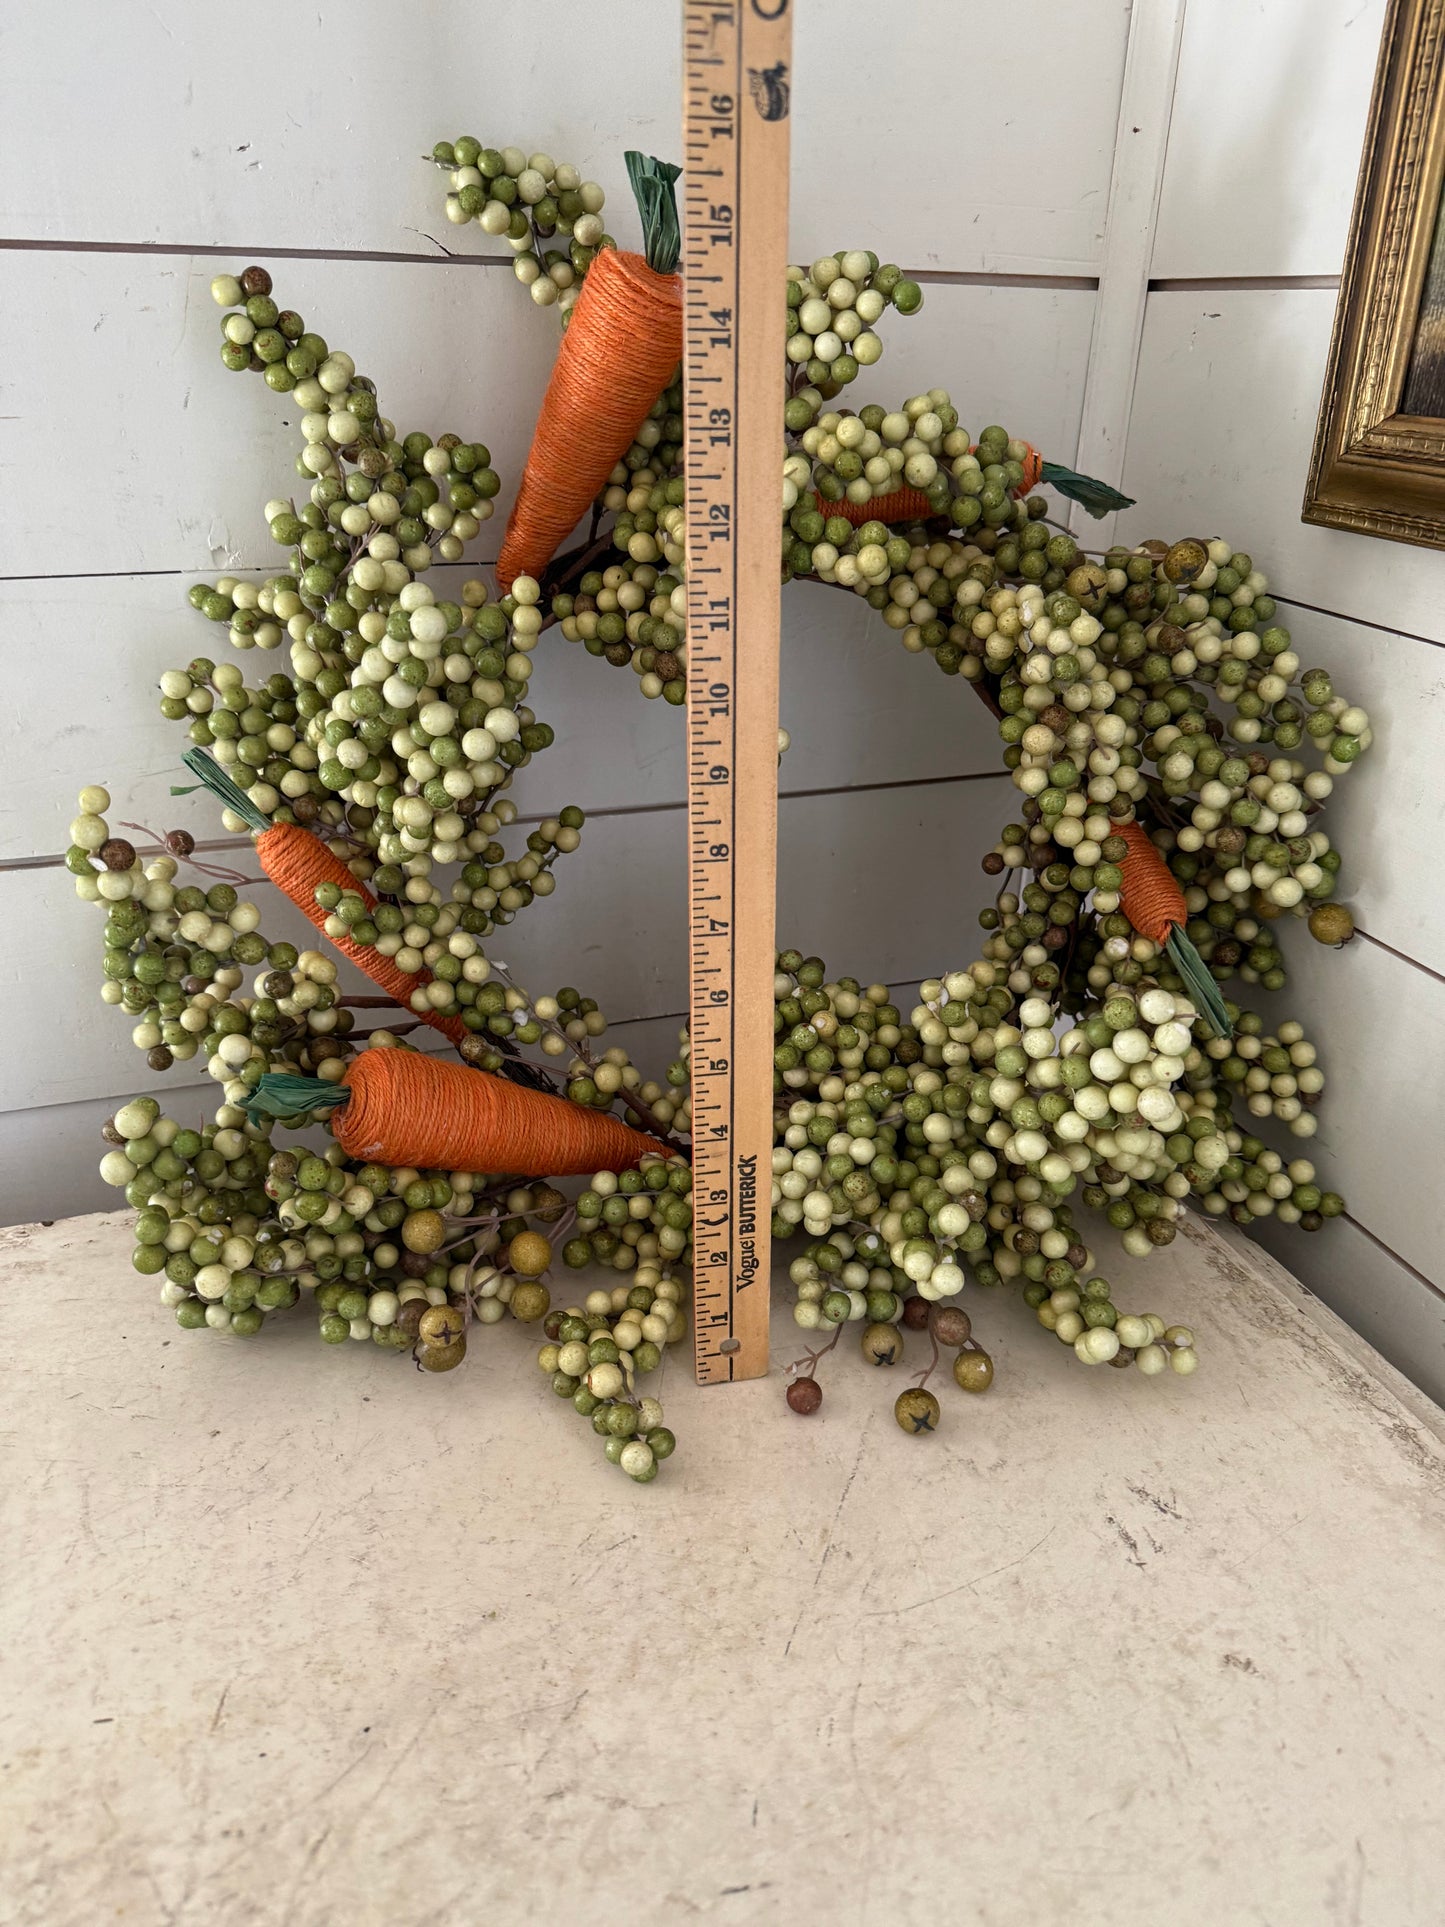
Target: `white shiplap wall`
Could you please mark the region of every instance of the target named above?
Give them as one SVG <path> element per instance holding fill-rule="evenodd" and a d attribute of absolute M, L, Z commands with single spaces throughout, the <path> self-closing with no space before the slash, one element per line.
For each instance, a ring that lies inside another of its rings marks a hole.
<path fill-rule="evenodd" d="M 1435 881 L 1445 787 L 1445 555 L 1301 523 L 1300 514 L 1384 8 L 1375 0 L 1188 0 L 1131 416 L 1124 485 L 1141 505 L 1119 519 L 1123 536 L 1223 534 L 1267 572 L 1306 665 L 1320 663 L 1373 716 L 1376 744 L 1331 800 L 1331 827 L 1345 858 L 1344 889 L 1364 934 L 1343 953 L 1324 952 L 1293 928 L 1286 932 L 1293 977 L 1274 1014 L 1297 1014 L 1319 1041 L 1328 1085 L 1312 1154 L 1347 1199 L 1353 1221 L 1308 1238 L 1277 1229 L 1265 1238 L 1303 1280 L 1435 1397 L 1445 1396 L 1445 1221 L 1438 1174 L 1445 1134 L 1445 913 Z"/>
<path fill-rule="evenodd" d="M 0 435 L 9 486 L 0 536 L 0 659 L 11 700 L 0 714 L 0 970 L 14 1021 L 0 1073 L 0 1223 L 98 1207 L 96 1126 L 117 1100 L 154 1079 L 136 1060 L 124 1018 L 95 998 L 97 924 L 57 865 L 78 784 L 105 781 L 119 818 L 215 829 L 203 804 L 167 795 L 184 737 L 153 710 L 155 674 L 217 641 L 185 606 L 185 589 L 205 573 L 275 567 L 260 505 L 293 485 L 287 404 L 221 368 L 208 280 L 220 267 L 265 262 L 284 300 L 356 357 L 400 422 L 485 438 L 506 484 L 516 477 L 557 337 L 477 231 L 447 228 L 425 151 L 463 130 L 571 158 L 608 187 L 613 231 L 635 241 L 621 152 L 632 144 L 669 155 L 678 147 L 680 16 L 674 0 L 558 0 L 545 17 L 513 0 L 465 10 L 433 0 L 320 0 L 309 10 L 256 0 L 243 25 L 177 0 L 81 0 L 66 18 L 83 60 L 57 60 L 53 19 L 12 8 L 0 29 Z M 929 283 L 922 314 L 893 323 L 870 399 L 948 385 L 970 427 L 999 419 L 1066 462 L 1076 450 L 1128 34 L 1128 0 L 1007 0 L 986 12 L 938 0 L 882 12 L 860 0 L 797 0 L 792 249 L 801 258 L 838 245 L 875 246 Z M 904 984 L 973 951 L 979 854 L 1011 811 L 990 722 L 962 685 L 913 660 L 851 600 L 800 586 L 786 597 L 783 711 L 795 741 L 782 773 L 779 929 L 839 968 Z M 579 981 L 664 1066 L 684 1002 L 681 718 L 559 638 L 541 652 L 534 690 L 559 739 L 515 789 L 524 813 L 578 801 L 593 814 L 582 852 L 501 953 L 532 983 Z M 198 1110 L 210 1085 L 178 1066 L 165 1093 Z M 56 144 L 58 128 L 84 128 L 84 166 Z M 950 141 L 937 136 L 943 74 L 953 103 Z"/>

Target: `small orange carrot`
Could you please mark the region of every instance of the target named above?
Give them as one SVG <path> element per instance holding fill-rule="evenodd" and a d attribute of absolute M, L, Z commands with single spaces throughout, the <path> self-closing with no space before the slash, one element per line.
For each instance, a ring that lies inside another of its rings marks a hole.
<path fill-rule="evenodd" d="M 411 1010 L 414 990 L 430 981 L 430 972 L 408 973 L 374 949 L 355 943 L 347 935 L 331 936 L 325 929 L 328 913 L 316 902 L 316 886 L 328 881 L 360 895 L 371 909 L 377 900 L 319 838 L 298 824 L 270 823 L 250 799 L 204 751 L 192 749 L 182 759 L 208 789 L 255 832 L 257 855 L 267 876 L 350 962 L 388 993 L 398 1005 Z M 461 1018 L 419 1010 L 415 1014 L 457 1043 L 467 1034 Z"/>
<path fill-rule="evenodd" d="M 1218 984 L 1184 930 L 1189 916 L 1184 893 L 1144 826 L 1135 820 L 1115 826 L 1115 832 L 1130 846 L 1121 866 L 1120 909 L 1137 931 L 1166 950 L 1202 1015 L 1218 1036 L 1230 1036 L 1233 1030 Z"/>
<path fill-rule="evenodd" d="M 820 497 L 814 498 L 819 512 L 826 518 L 840 516 L 857 528 L 870 520 L 891 524 L 928 519 L 948 512 L 934 507 L 927 495 L 921 490 L 903 488 L 873 498 L 866 503 L 858 504 L 845 499 L 829 502 Z"/>
<path fill-rule="evenodd" d="M 372 1047 L 353 1058 L 339 1084 L 282 1074 L 265 1074 L 248 1102 L 256 1111 L 286 1117 L 341 1104 L 332 1121 L 333 1135 L 350 1158 L 398 1167 L 533 1176 L 578 1175 L 631 1168 L 646 1154 L 671 1155 L 667 1146 L 613 1117 L 544 1093 L 528 1090 L 488 1073 L 405 1049 Z"/>
<path fill-rule="evenodd" d="M 519 574 L 540 575 L 564 538 L 588 510 L 676 370 L 682 355 L 682 291 L 675 269 L 680 238 L 671 186 L 680 170 L 629 152 L 626 159 L 643 216 L 647 257 L 607 247 L 592 260 L 556 358 L 498 560 L 497 575 L 505 590 Z"/>
<path fill-rule="evenodd" d="M 1045 460 L 1038 449 L 1025 442 L 1022 462 L 1023 478 L 1013 491 L 1015 498 L 1027 497 L 1044 481 L 1068 498 L 1080 502 L 1096 517 L 1132 505 L 1132 501 L 1107 485 Z M 839 515 L 857 527 L 872 519 L 891 525 L 949 515 L 948 507 L 936 508 L 923 490 L 902 488 L 874 497 L 861 505 L 844 499 L 832 503 L 815 495 L 815 507 L 826 517 Z"/>
<path fill-rule="evenodd" d="M 1129 852 L 1122 864 L 1123 882 L 1120 893 L 1121 910 L 1138 932 L 1163 947 L 1173 929 L 1187 923 L 1187 909 L 1183 891 L 1143 825 L 1136 820 L 1115 826 L 1115 832 L 1129 844 Z"/>

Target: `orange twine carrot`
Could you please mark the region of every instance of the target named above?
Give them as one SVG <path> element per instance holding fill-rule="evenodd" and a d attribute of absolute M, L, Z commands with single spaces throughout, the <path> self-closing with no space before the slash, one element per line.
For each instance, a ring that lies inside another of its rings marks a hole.
<path fill-rule="evenodd" d="M 181 759 L 206 788 L 252 830 L 263 870 L 313 925 L 334 944 L 356 967 L 389 993 L 398 1004 L 410 1010 L 413 991 L 431 981 L 430 972 L 407 973 L 388 958 L 343 936 L 332 938 L 326 928 L 327 913 L 316 903 L 315 890 L 324 881 L 360 895 L 369 910 L 376 908 L 376 899 L 316 835 L 296 823 L 272 823 L 206 750 L 198 747 L 186 751 Z M 424 1009 L 416 1014 L 459 1044 L 466 1031 L 461 1019 Z M 190 792 L 174 786 L 172 795 Z"/>
<path fill-rule="evenodd" d="M 506 590 L 518 574 L 538 575 L 603 487 L 676 370 L 682 354 L 682 297 L 679 277 L 657 273 L 641 255 L 606 248 L 590 265 L 560 348 L 537 421 L 519 491 L 510 515 L 497 566 L 498 579 Z"/>
<path fill-rule="evenodd" d="M 841 516 L 856 528 L 873 519 L 888 524 L 925 520 L 948 513 L 935 507 L 926 493 L 919 489 L 903 488 L 873 498 L 862 504 L 845 499 L 827 502 L 820 496 L 813 497 L 819 512 L 826 517 Z M 1019 498 L 1028 495 L 1040 484 L 1044 462 L 1041 453 L 1031 445 L 1026 444 L 1023 479 L 1013 492 Z"/>
<path fill-rule="evenodd" d="M 1121 867 L 1123 875 L 1119 901 L 1124 914 L 1139 933 L 1162 946 L 1167 943 L 1174 929 L 1186 926 L 1188 913 L 1184 893 L 1143 825 L 1135 820 L 1115 826 L 1115 832 L 1130 845 Z"/>
<path fill-rule="evenodd" d="M 928 519 L 945 512 L 937 509 L 922 490 L 903 488 L 859 504 L 845 499 L 833 502 L 815 496 L 818 511 L 826 518 L 840 516 L 856 527 L 875 520 L 888 524 Z"/>
<path fill-rule="evenodd" d="M 341 953 L 404 1008 L 412 1009 L 412 992 L 432 979 L 426 970 L 410 974 L 372 948 L 359 945 L 346 936 L 331 936 L 325 927 L 328 913 L 315 901 L 316 886 L 327 881 L 360 895 L 370 910 L 376 907 L 376 899 L 320 839 L 299 824 L 277 823 L 264 830 L 256 839 L 256 850 L 266 874 Z M 461 1018 L 417 1010 L 416 1015 L 458 1043 L 467 1032 Z"/>
<path fill-rule="evenodd" d="M 370 1048 L 354 1059 L 341 1079 L 351 1095 L 332 1121 L 335 1137 L 349 1157 L 401 1167 L 537 1176 L 576 1175 L 631 1168 L 645 1153 L 669 1154 L 667 1146 L 612 1117 L 541 1092 L 526 1090 L 491 1074 L 407 1050 Z"/>

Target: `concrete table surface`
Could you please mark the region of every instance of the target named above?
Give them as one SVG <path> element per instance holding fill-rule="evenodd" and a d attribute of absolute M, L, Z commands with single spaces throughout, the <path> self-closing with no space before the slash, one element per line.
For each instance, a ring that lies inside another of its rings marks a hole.
<path fill-rule="evenodd" d="M 946 1421 L 937 1436 L 907 1438 L 890 1417 L 900 1379 L 838 1351 L 815 1419 L 784 1411 L 781 1380 L 700 1392 L 674 1353 L 660 1387 L 680 1450 L 645 1489 L 606 1465 L 589 1427 L 551 1397 L 515 1325 L 480 1331 L 464 1369 L 432 1380 L 371 1347 L 319 1348 L 307 1317 L 246 1342 L 180 1331 L 129 1265 L 122 1219 L 96 1216 L 0 1233 L 6 1315 L 0 1731 L 0 1921 L 41 1924 L 658 1922 L 919 1923 L 1424 1927 L 1445 1919 L 1445 1507 L 1440 1415 L 1253 1246 L 1199 1223 L 1120 1293 L 1196 1328 L 1203 1365 L 1188 1381 L 1081 1368 L 1015 1300 L 972 1294 L 976 1327 L 1000 1369 L 983 1399 L 940 1386 Z M 779 1314 L 774 1360 L 797 1356 L 801 1335 Z"/>

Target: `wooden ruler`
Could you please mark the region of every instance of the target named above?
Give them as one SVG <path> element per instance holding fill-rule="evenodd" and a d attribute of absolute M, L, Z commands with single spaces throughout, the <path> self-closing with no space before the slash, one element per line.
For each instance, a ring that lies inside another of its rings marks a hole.
<path fill-rule="evenodd" d="M 771 1241 L 773 993 L 776 854 L 781 473 L 791 60 L 791 0 L 684 0 L 684 211 L 690 994 L 696 1375 L 703 1384 L 760 1376 L 767 1371 Z"/>

